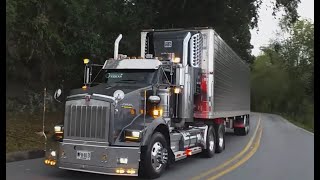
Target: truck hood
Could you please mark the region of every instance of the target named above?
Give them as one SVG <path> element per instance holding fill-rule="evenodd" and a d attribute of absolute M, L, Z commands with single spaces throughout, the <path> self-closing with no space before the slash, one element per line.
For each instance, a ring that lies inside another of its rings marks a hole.
<path fill-rule="evenodd" d="M 70 95 L 73 95 L 86 93 L 91 94 L 95 93 L 96 94 L 100 94 L 109 96 L 113 96 L 113 93 L 117 90 L 121 90 L 126 94 L 130 93 L 131 92 L 144 87 L 144 86 L 132 84 L 128 85 L 118 84 L 120 85 L 110 86 L 104 83 L 102 83 L 96 86 L 90 87 L 89 87 L 85 90 L 80 88 L 78 89 L 74 89 L 70 91 Z"/>
<path fill-rule="evenodd" d="M 124 130 L 129 127 L 133 120 L 140 116 L 139 112 L 140 108 L 144 103 L 141 94 L 144 90 L 150 91 L 152 86 L 146 86 L 130 85 L 124 86 L 123 84 L 114 86 L 109 86 L 106 84 L 101 84 L 93 87 L 89 87 L 87 90 L 79 89 L 75 89 L 70 92 L 70 96 L 72 95 L 83 94 L 87 93 L 90 95 L 95 94 L 99 94 L 113 97 L 113 93 L 117 90 L 123 91 L 125 95 L 124 98 L 116 103 L 113 103 L 115 109 L 114 114 L 113 126 L 112 135 L 113 133 L 113 139 L 119 141 L 120 139 L 118 138 Z M 135 110 L 135 114 L 131 114 L 131 109 Z"/>

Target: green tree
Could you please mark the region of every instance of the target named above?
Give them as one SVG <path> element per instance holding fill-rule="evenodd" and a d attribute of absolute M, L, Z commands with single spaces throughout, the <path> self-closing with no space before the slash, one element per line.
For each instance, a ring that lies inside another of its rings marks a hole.
<path fill-rule="evenodd" d="M 15 89 L 23 89 L 33 93 L 41 91 L 45 86 L 52 90 L 57 87 L 61 80 L 65 81 L 66 89 L 78 87 L 82 84 L 83 65 L 81 59 L 90 58 L 100 64 L 107 58 L 112 56 L 114 40 L 120 32 L 125 36 L 120 45 L 120 53 L 137 56 L 140 48 L 139 31 L 146 28 L 162 28 L 204 26 L 212 26 L 243 59 L 252 62 L 250 38 L 250 28 L 257 26 L 258 12 L 262 0 L 221 1 L 213 0 L 207 0 L 200 2 L 193 0 L 188 1 L 184 0 L 113 0 L 106 1 L 100 0 L 93 1 L 87 0 L 62 0 L 56 1 L 32 0 L 28 1 L 18 0 L 6 0 L 6 56 L 8 88 L 12 84 L 16 83 L 23 86 Z M 286 8 L 289 19 L 296 20 L 296 6 L 301 0 L 276 0 L 275 9 Z"/>
<path fill-rule="evenodd" d="M 204 0 L 200 2 L 196 0 L 151 0 L 144 4 L 150 6 L 155 15 L 154 21 L 152 25 L 156 28 L 169 28 L 176 27 L 174 28 L 195 27 L 203 27 L 212 26 L 233 49 L 245 60 L 250 63 L 252 63 L 254 58 L 251 54 L 251 50 L 253 47 L 250 43 L 251 38 L 250 29 L 258 26 L 259 10 L 262 0 L 239 0 L 235 1 L 231 0 Z M 274 16 L 279 9 L 284 9 L 286 13 L 284 21 L 288 24 L 292 24 L 297 20 L 298 16 L 296 9 L 300 0 L 276 0 L 274 4 Z M 144 8 L 146 5 L 142 5 Z"/>
<path fill-rule="evenodd" d="M 314 24 L 306 20 L 300 20 L 288 28 L 289 37 L 281 41 L 275 41 L 269 46 L 263 49 L 263 54 L 257 58 L 253 65 L 252 76 L 252 88 L 253 110 L 267 112 L 284 114 L 297 121 L 304 124 L 309 127 L 313 128 L 314 121 L 313 116 L 314 100 L 313 102 L 314 91 L 313 87 L 314 81 Z"/>
<path fill-rule="evenodd" d="M 282 42 L 283 45 L 279 52 L 280 52 L 286 68 L 290 71 L 292 77 L 298 78 L 304 85 L 306 93 L 310 96 L 310 101 L 314 99 L 313 83 L 314 77 L 314 24 L 306 20 L 301 20 L 296 23 L 289 29 L 290 37 Z"/>

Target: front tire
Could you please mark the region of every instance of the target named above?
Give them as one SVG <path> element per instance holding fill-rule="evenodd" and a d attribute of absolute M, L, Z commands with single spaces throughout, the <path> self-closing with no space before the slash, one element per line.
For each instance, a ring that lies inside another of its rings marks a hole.
<path fill-rule="evenodd" d="M 145 152 L 141 155 L 145 157 L 146 158 L 141 158 L 141 160 L 139 170 L 140 170 L 139 175 L 144 177 L 147 178 L 152 179 L 160 177 L 163 172 L 166 168 L 168 163 L 168 146 L 165 138 L 161 133 L 157 132 L 153 134 L 151 138 L 150 143 Z"/>

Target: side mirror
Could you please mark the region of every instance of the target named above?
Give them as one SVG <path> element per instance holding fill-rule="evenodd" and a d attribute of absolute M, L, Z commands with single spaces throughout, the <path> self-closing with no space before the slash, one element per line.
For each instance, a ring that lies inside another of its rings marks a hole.
<path fill-rule="evenodd" d="M 54 97 L 55 100 L 61 103 L 62 102 L 57 99 L 61 96 L 62 93 L 62 90 L 61 89 L 57 89 L 55 92 Z"/>
<path fill-rule="evenodd" d="M 156 104 L 159 104 L 161 99 L 160 98 L 159 96 L 151 96 L 148 98 L 149 102 Z"/>

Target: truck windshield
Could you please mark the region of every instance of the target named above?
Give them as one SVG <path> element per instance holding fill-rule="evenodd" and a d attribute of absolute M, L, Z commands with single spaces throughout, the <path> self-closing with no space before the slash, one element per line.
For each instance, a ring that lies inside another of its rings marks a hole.
<path fill-rule="evenodd" d="M 119 69 L 115 70 L 106 70 L 105 75 L 105 83 L 107 83 L 109 85 L 113 85 L 122 83 L 125 84 L 133 84 L 150 85 L 154 83 L 155 79 L 156 70 L 134 70 L 122 69 Z"/>

